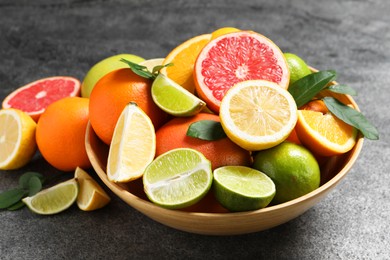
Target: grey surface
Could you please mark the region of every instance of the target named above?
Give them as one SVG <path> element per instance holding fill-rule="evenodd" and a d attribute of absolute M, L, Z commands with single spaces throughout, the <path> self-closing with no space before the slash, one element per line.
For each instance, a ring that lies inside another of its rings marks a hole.
<path fill-rule="evenodd" d="M 257 31 L 269 37 L 285 52 L 297 53 L 313 66 L 320 69 L 334 69 L 339 72 L 338 81 L 354 88 L 359 92 L 356 101 L 366 116 L 379 128 L 380 141 L 366 140 L 360 157 L 345 179 L 321 202 L 301 216 L 285 224 L 266 231 L 245 235 L 220 237 L 196 235 L 175 230 L 155 222 L 133 209 L 111 193 L 113 200 L 106 208 L 86 214 L 75 207 L 55 216 L 38 216 L 25 209 L 16 212 L 0 211 L 0 259 L 136 259 L 209 258 L 226 259 L 249 258 L 255 256 L 266 259 L 389 259 L 390 183 L 389 167 L 390 147 L 389 137 L 390 127 L 389 105 L 390 73 L 390 6 L 387 0 L 323 1 L 136 1 L 115 0 L 30 1 L 0 0 L 0 99 L 18 87 L 40 78 L 57 75 L 69 75 L 82 79 L 89 68 L 103 58 L 120 53 L 132 53 L 147 58 L 164 57 L 173 47 L 190 37 L 210 32 L 219 27 L 230 26 Z M 50 175 L 60 173 L 51 167 L 37 154 L 32 162 L 20 171 L 0 171 L 0 191 L 16 186 L 18 177 L 28 169 Z"/>

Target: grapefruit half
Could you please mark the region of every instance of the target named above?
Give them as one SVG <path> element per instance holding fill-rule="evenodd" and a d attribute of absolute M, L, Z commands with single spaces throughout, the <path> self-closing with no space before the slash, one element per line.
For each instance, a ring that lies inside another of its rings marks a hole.
<path fill-rule="evenodd" d="M 226 34 L 211 40 L 202 50 L 199 54 L 195 63 L 194 70 L 194 79 L 198 95 L 206 102 L 208 107 L 218 114 L 221 101 L 228 89 L 237 83 L 248 80 L 256 80 L 258 79 L 270 81 L 276 83 L 283 88 L 287 90 L 289 83 L 289 72 L 288 65 L 282 52 L 276 44 L 266 37 L 258 33 L 251 31 L 240 31 Z"/>
<path fill-rule="evenodd" d="M 28 114 L 37 122 L 40 116 L 50 104 L 65 97 L 80 96 L 80 81 L 76 78 L 65 76 L 55 76 L 46 78 L 35 81 L 17 89 L 7 96 L 2 103 L 2 108 L 13 108 L 21 110 Z"/>

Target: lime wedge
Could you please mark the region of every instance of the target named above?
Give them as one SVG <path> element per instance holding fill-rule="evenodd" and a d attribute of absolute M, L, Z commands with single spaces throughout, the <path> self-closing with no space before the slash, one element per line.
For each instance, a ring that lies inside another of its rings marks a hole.
<path fill-rule="evenodd" d="M 143 177 L 144 190 L 149 199 L 153 202 L 163 207 L 173 209 L 183 208 L 194 204 L 204 197 L 210 189 L 213 180 L 210 160 L 209 162 L 203 154 L 195 150 L 187 148 L 179 148 L 166 152 L 158 157 L 147 167 Z"/>
<path fill-rule="evenodd" d="M 41 191 L 33 196 L 24 198 L 22 201 L 28 206 L 30 210 L 37 214 L 48 215 L 55 214 L 63 211 L 71 206 L 76 200 L 78 193 L 78 184 L 75 178 L 66 181 L 58 184 L 54 186 L 47 189 Z"/>
<path fill-rule="evenodd" d="M 273 181 L 265 174 L 257 170 L 243 166 L 224 166 L 214 170 L 214 180 L 213 188 L 216 199 L 221 203 L 221 205 L 231 211 L 247 211 L 254 210 L 266 207 L 272 200 L 276 191 Z"/>
<path fill-rule="evenodd" d="M 167 113 L 176 116 L 190 116 L 194 115 L 198 113 L 205 107 L 206 103 L 184 88 L 169 78 L 165 75 L 160 73 L 156 78 L 153 83 L 151 89 L 152 97 L 157 106 Z"/>

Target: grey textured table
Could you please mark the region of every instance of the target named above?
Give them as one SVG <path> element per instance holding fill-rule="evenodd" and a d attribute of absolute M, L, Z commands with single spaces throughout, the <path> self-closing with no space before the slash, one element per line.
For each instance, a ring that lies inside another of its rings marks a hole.
<path fill-rule="evenodd" d="M 174 46 L 192 36 L 210 32 L 219 27 L 228 26 L 257 31 L 271 38 L 285 52 L 297 53 L 313 66 L 320 69 L 334 69 L 339 72 L 338 81 L 358 90 L 357 102 L 364 114 L 379 128 L 380 141 L 366 141 L 359 159 L 347 176 L 328 197 L 301 216 L 285 224 L 272 229 L 247 235 L 218 237 L 197 235 L 183 232 L 164 226 L 146 217 L 123 202 L 111 193 L 113 200 L 106 208 L 88 214 L 74 207 L 60 214 L 52 216 L 38 216 L 25 209 L 16 212 L 0 211 L 0 259 L 137 259 L 208 258 L 231 259 L 256 257 L 269 259 L 390 259 L 390 234 L 390 176 L 389 172 L 390 142 L 389 90 L 390 81 L 390 5 L 387 0 L 321 1 L 198 1 L 52 0 L 24 0 L 0 0 L 0 98 L 2 99 L 14 89 L 39 78 L 57 75 L 70 75 L 82 79 L 89 68 L 103 58 L 120 53 L 133 53 L 146 58 L 164 57 Z M 0 191 L 14 187 L 20 174 L 28 170 L 38 171 L 48 175 L 58 173 L 37 154 L 32 162 L 20 171 L 0 171 Z"/>

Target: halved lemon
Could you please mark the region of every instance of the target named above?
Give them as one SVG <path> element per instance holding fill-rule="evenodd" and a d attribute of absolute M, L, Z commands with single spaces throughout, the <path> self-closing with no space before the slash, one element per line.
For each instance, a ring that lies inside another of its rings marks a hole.
<path fill-rule="evenodd" d="M 128 182 L 142 176 L 146 167 L 151 163 L 155 156 L 156 144 L 155 129 L 150 119 L 144 111 L 134 103 L 129 103 L 122 112 L 119 118 L 115 128 L 112 141 L 110 146 L 107 165 L 107 173 L 109 181 L 118 182 Z"/>
<path fill-rule="evenodd" d="M 357 129 L 347 124 L 329 112 L 325 113 L 309 110 L 298 110 L 298 121 L 296 127 L 297 134 L 302 143 L 312 151 L 320 155 L 327 156 L 331 156 L 345 153 L 352 149 L 356 143 Z"/>
<path fill-rule="evenodd" d="M 243 148 L 252 151 L 267 149 L 276 145 L 284 141 L 289 135 L 295 127 L 297 120 L 297 109 L 295 101 L 289 92 L 275 83 L 263 80 L 249 80 L 238 83 L 228 90 L 221 103 L 220 112 L 220 116 L 222 127 L 229 138 L 234 142 Z"/>
<path fill-rule="evenodd" d="M 0 170 L 8 170 L 17 169 L 22 167 L 29 162 L 36 152 L 37 148 L 35 137 L 36 125 L 35 121 L 27 114 L 21 110 L 9 108 L 9 109 L 0 109 Z"/>

